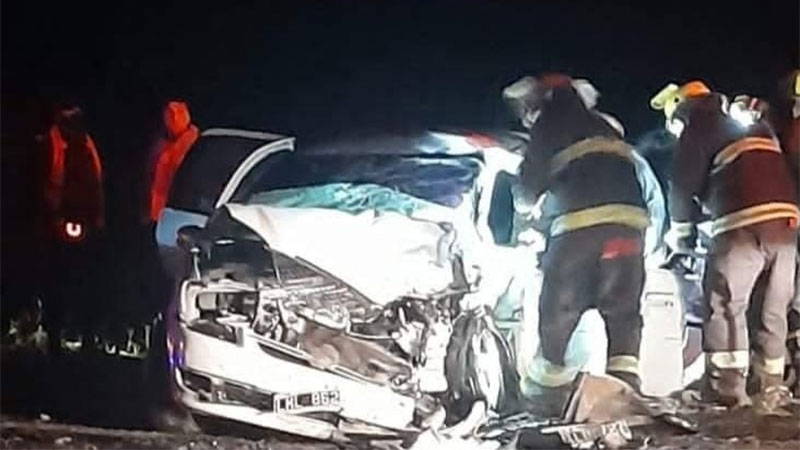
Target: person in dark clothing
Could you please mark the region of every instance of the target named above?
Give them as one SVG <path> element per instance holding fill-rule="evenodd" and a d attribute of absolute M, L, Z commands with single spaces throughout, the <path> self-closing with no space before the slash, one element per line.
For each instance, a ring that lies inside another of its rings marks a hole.
<path fill-rule="evenodd" d="M 697 236 L 696 223 L 704 208 L 712 219 L 712 240 L 704 281 L 704 294 L 708 311 L 704 326 L 704 349 L 707 355 L 704 395 L 708 400 L 731 406 L 744 406 L 752 403 L 746 391 L 746 378 L 750 365 L 750 333 L 754 338 L 752 344 L 755 355 L 752 367 L 761 406 L 783 404 L 789 393 L 782 384 L 787 323 L 786 314 L 794 289 L 797 223 L 800 216 L 795 185 L 780 146 L 770 126 L 763 119 L 744 124 L 731 114 L 727 97 L 707 89 L 687 90 L 685 86 L 678 89 L 665 88 L 661 105 L 669 122 L 681 124 L 674 162 L 670 198 L 671 224 L 668 241 L 677 255 L 693 255 Z M 748 333 L 747 314 L 751 302 L 759 305 L 758 329 Z M 669 112 L 663 105 L 672 105 Z"/>
<path fill-rule="evenodd" d="M 768 117 L 780 141 L 783 150 L 788 159 L 795 177 L 800 177 L 800 70 L 796 70 L 779 82 L 778 94 L 772 102 L 771 106 L 767 112 Z"/>
<path fill-rule="evenodd" d="M 787 157 L 796 182 L 800 186 L 800 70 L 796 70 L 780 81 L 777 95 L 767 113 L 770 122 L 778 135 L 782 148 Z M 800 396 L 800 270 L 796 269 L 795 280 L 795 291 L 788 317 L 788 331 L 787 344 L 791 361 L 795 374 L 794 384 L 791 389 L 796 397 Z M 800 239 L 798 239 L 798 248 L 800 251 Z"/>
<path fill-rule="evenodd" d="M 535 397 L 544 414 L 558 413 L 571 389 L 574 374 L 565 369 L 564 356 L 568 342 L 583 312 L 597 307 L 605 321 L 608 338 L 607 372 L 639 388 L 638 359 L 641 334 L 640 298 L 644 281 L 644 233 L 649 221 L 635 166 L 632 147 L 625 143 L 616 129 L 593 108 L 598 94 L 587 82 L 562 75 L 549 75 L 538 80 L 528 76 L 505 89 L 504 96 L 530 131 L 531 139 L 521 169 L 522 183 L 533 199 L 547 191 L 552 203 L 552 221 L 547 228 L 547 245 L 542 260 L 544 280 L 539 304 L 541 351 L 537 357 L 538 373 L 532 374 L 534 390 L 525 394 Z"/>

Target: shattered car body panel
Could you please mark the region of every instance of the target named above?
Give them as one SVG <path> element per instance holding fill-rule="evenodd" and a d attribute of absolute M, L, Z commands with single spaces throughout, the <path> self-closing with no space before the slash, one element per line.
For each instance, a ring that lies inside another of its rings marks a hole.
<path fill-rule="evenodd" d="M 217 208 L 202 210 L 183 208 L 203 225 L 202 236 L 183 257 L 181 294 L 173 303 L 178 318 L 169 323 L 170 364 L 181 403 L 192 411 L 321 439 L 345 439 L 356 435 L 394 436 L 417 433 L 444 410 L 450 425 L 470 412 L 476 401 L 484 400 L 491 410 L 504 410 L 537 350 L 538 294 L 541 285 L 535 265 L 540 242 L 525 242 L 514 187 L 520 154 L 491 140 L 476 141 L 474 136 L 448 133 L 427 133 L 411 138 L 368 140 L 301 150 L 254 153 L 243 156 L 211 203 Z M 574 333 L 567 356 L 572 370 L 602 373 L 605 368 L 605 329 L 601 318 L 592 310 Z M 650 268 L 643 301 L 647 317 L 667 317 L 670 346 L 681 339 L 669 322 L 678 310 L 668 303 L 678 295 L 666 277 L 651 275 L 658 267 Z M 646 390 L 650 373 L 680 374 L 680 368 L 658 356 L 665 346 L 644 344 L 643 370 Z M 666 333 L 645 316 L 645 334 L 658 344 Z M 290 141 L 276 141 L 254 149 L 286 146 Z M 671 386 L 650 386 L 661 394 Z M 657 302 L 666 308 L 647 309 Z"/>
<path fill-rule="evenodd" d="M 181 401 L 192 410 L 234 419 L 253 424 L 323 439 L 335 438 L 337 427 L 333 420 L 321 413 L 334 413 L 341 417 L 400 431 L 409 424 L 414 410 L 414 400 L 380 384 L 378 380 L 404 376 L 409 369 L 375 351 L 368 355 L 362 348 L 346 349 L 322 329 L 316 328 L 323 336 L 315 337 L 313 331 L 290 345 L 291 341 L 283 342 L 271 338 L 278 331 L 265 322 L 272 318 L 264 318 L 252 329 L 248 317 L 237 317 L 233 314 L 215 324 L 203 323 L 199 316 L 192 319 L 182 312 L 181 341 L 186 343 L 182 355 L 182 367 L 176 366 L 176 378 L 181 390 Z M 209 287 L 187 284 L 184 289 L 182 306 L 189 315 L 197 310 L 186 306 L 200 295 L 209 295 Z M 349 368 L 360 363 L 344 360 L 355 354 L 364 359 L 374 355 L 375 374 L 370 378 Z M 253 292 L 249 289 L 215 286 L 219 293 L 245 295 Z M 337 352 L 326 352 L 327 360 L 318 357 L 323 345 L 326 349 L 335 348 Z M 305 394 L 317 396 L 304 404 L 298 401 L 298 397 Z M 393 414 L 386 414 L 384 408 L 390 408 Z M 323 399 L 321 393 L 326 393 L 328 398 Z"/>
<path fill-rule="evenodd" d="M 471 311 L 466 301 L 480 292 L 482 258 L 489 254 L 482 249 L 495 243 L 485 241 L 485 201 L 494 186 L 485 148 L 472 146 L 464 137 L 426 134 L 409 146 L 333 154 L 324 150 L 247 157 L 229 179 L 198 240 L 192 242 L 181 291 L 174 307 L 178 319 L 169 326 L 168 349 L 179 401 L 192 411 L 322 439 L 335 439 L 362 434 L 395 436 L 418 431 L 425 419 L 447 406 L 480 398 L 486 389 L 491 406 L 498 406 L 499 396 L 510 391 L 488 373 L 446 373 L 446 355 L 458 352 L 471 359 L 509 354 L 498 333 L 479 325 L 492 319 L 479 308 Z M 454 344 L 452 337 L 457 322 L 481 335 Z M 489 352 L 463 349 L 471 345 L 499 347 Z M 458 378 L 462 379 L 463 392 L 447 392 Z"/>
<path fill-rule="evenodd" d="M 453 228 L 443 227 L 435 222 L 413 219 L 398 213 L 377 214 L 371 210 L 356 214 L 334 210 L 295 208 L 277 208 L 262 206 L 244 206 L 232 204 L 228 206 L 233 217 L 257 232 L 270 247 L 291 256 L 301 257 L 319 267 L 324 267 L 337 278 L 346 282 L 376 303 L 383 305 L 403 296 L 429 296 L 446 290 L 454 281 L 452 262 L 456 256 L 455 242 L 456 238 Z"/>

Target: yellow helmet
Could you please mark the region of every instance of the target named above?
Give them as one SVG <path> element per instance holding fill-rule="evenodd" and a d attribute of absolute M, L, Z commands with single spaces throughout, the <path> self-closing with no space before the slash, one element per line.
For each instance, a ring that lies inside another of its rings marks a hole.
<path fill-rule="evenodd" d="M 656 94 L 650 101 L 651 108 L 658 110 L 662 110 L 669 121 L 678 105 L 688 98 L 701 96 L 710 94 L 710 89 L 701 81 L 696 80 L 687 83 L 679 87 L 679 86 L 673 83 L 669 84 Z"/>

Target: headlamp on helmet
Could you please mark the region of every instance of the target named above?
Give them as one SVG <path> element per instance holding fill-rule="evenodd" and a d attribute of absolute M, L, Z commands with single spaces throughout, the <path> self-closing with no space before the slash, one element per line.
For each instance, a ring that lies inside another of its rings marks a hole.
<path fill-rule="evenodd" d="M 674 83 L 669 84 L 663 88 L 651 99 L 650 104 L 652 109 L 663 111 L 665 118 L 665 128 L 672 134 L 679 137 L 685 127 L 685 123 L 674 115 L 680 104 L 686 100 L 693 97 L 698 97 L 710 94 L 709 88 L 701 81 L 692 81 L 680 86 Z"/>
<path fill-rule="evenodd" d="M 743 127 L 749 127 L 759 121 L 764 114 L 768 106 L 763 100 L 747 95 L 737 95 L 731 103 L 728 109 L 728 115 Z"/>

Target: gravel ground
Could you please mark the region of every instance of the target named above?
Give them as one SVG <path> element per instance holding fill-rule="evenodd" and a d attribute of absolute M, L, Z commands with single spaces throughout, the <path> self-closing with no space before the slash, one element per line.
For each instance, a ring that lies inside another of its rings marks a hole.
<path fill-rule="evenodd" d="M 9 449 L 79 449 L 83 450 L 100 449 L 163 449 L 196 450 L 226 449 L 237 450 L 307 450 L 312 449 L 335 450 L 341 448 L 332 444 L 317 442 L 283 442 L 272 438 L 254 439 L 232 436 L 216 436 L 200 434 L 185 435 L 148 431 L 125 430 L 47 423 L 36 421 L 25 421 L 3 420 L 0 424 L 0 448 Z"/>
<path fill-rule="evenodd" d="M 219 449 L 269 449 L 278 450 L 333 449 L 346 448 L 329 443 L 304 441 L 282 435 L 269 434 L 261 430 L 242 430 L 228 427 L 222 429 L 224 435 L 162 433 L 153 431 L 148 420 L 148 400 L 142 379 L 141 361 L 105 357 L 76 355 L 54 359 L 37 354 L 3 351 L 0 369 L 0 397 L 3 414 L 0 418 L 0 449 L 173 449 L 190 450 Z M 709 410 L 695 415 L 701 430 L 693 435 L 678 435 L 674 429 L 660 427 L 638 431 L 634 449 L 696 449 L 703 450 L 800 449 L 800 405 L 795 405 L 792 417 L 758 416 L 747 410 L 730 412 Z M 376 447 L 365 443 L 360 448 Z"/>
<path fill-rule="evenodd" d="M 23 420 L 3 416 L 0 420 L 0 448 L 7 449 L 165 449 L 188 450 L 230 449 L 253 450 L 304 450 L 317 449 L 334 450 L 343 449 L 388 448 L 365 442 L 358 446 L 338 446 L 334 444 L 265 435 L 261 437 L 219 436 L 204 434 L 178 434 L 136 430 L 128 430 L 61 424 L 38 420 Z M 800 449 L 800 410 L 791 417 L 758 417 L 750 411 L 728 412 L 708 412 L 697 417 L 702 427 L 697 434 L 677 434 L 674 430 L 663 427 L 635 430 L 635 439 L 628 448 L 655 450 L 682 449 L 690 450 L 751 450 L 755 449 L 772 450 Z"/>

